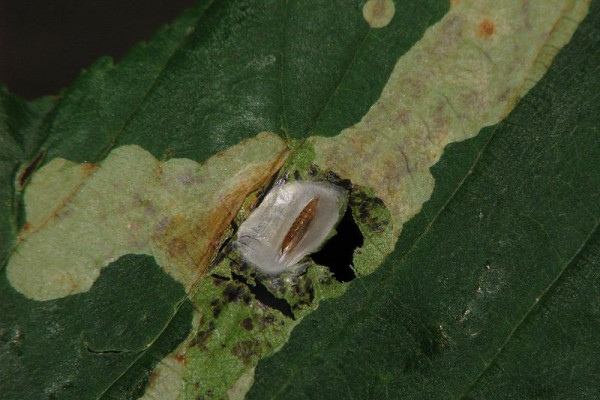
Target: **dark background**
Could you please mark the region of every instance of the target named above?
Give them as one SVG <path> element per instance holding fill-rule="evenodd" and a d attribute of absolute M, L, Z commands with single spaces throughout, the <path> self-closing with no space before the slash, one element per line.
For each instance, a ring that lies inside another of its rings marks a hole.
<path fill-rule="evenodd" d="M 158 27 L 171 21 L 182 12 L 194 4 L 195 0 L 43 0 L 0 0 L 0 83 L 6 86 L 13 93 L 29 99 L 57 93 L 61 88 L 69 86 L 82 70 L 100 56 L 109 55 L 117 61 L 137 42 L 150 39 Z"/>

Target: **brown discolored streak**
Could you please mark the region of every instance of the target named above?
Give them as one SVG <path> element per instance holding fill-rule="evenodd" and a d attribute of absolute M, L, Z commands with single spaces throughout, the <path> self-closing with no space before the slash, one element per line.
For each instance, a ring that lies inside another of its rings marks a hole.
<path fill-rule="evenodd" d="M 282 255 L 292 251 L 299 243 L 304 236 L 314 218 L 319 201 L 319 197 L 315 197 L 305 206 L 291 226 L 281 245 L 281 251 Z"/>
<path fill-rule="evenodd" d="M 232 193 L 222 199 L 223 204 L 217 206 L 210 214 L 210 224 L 208 228 L 206 222 L 200 215 L 177 215 L 173 217 L 163 232 L 158 233 L 153 236 L 158 248 L 162 248 L 167 254 L 170 260 L 177 265 L 180 269 L 185 271 L 189 283 L 193 284 L 204 275 L 216 250 L 220 247 L 220 239 L 235 215 L 247 193 L 264 183 L 264 181 L 253 182 L 252 188 L 241 185 L 242 189 L 238 192 Z"/>
<path fill-rule="evenodd" d="M 271 159 L 258 167 L 248 168 L 244 173 L 244 180 L 239 182 L 234 189 L 225 191 L 219 194 L 219 200 L 213 207 L 194 213 L 179 213 L 166 220 L 164 228 L 157 229 L 151 237 L 155 244 L 155 249 L 164 253 L 169 258 L 169 264 L 176 265 L 179 273 L 185 277 L 186 286 L 190 288 L 200 280 L 210 266 L 210 261 L 221 246 L 223 234 L 235 216 L 248 194 L 267 184 L 272 177 L 283 164 L 287 157 L 287 147 L 281 147 L 279 153 Z M 224 157 L 220 152 L 217 157 Z"/>
<path fill-rule="evenodd" d="M 21 190 L 30 176 L 36 169 L 44 158 L 45 152 L 40 152 L 37 156 L 30 164 L 23 168 L 19 176 L 19 186 Z"/>

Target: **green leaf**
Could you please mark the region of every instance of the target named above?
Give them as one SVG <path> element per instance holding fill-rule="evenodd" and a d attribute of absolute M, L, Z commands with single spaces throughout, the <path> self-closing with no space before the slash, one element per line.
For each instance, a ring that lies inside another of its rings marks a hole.
<path fill-rule="evenodd" d="M 511 2 L 426 0 L 212 2 L 205 0 L 138 46 L 115 66 L 109 58 L 100 58 L 60 95 L 28 103 L 4 91 L 0 92 L 0 391 L 7 399 L 191 398 L 242 398 L 253 383 L 249 398 L 565 398 L 598 396 L 592 380 L 598 372 L 596 332 L 600 321 L 597 286 L 599 189 L 598 159 L 600 2 L 596 1 L 569 45 L 562 50 L 588 9 L 585 1 L 556 0 L 524 6 Z M 326 179 L 350 187 L 349 208 L 366 241 L 354 254 L 356 281 L 339 283 L 325 266 L 311 265 L 305 274 L 268 279 L 245 267 L 229 245 L 237 226 L 255 205 L 270 181 L 281 178 Z"/>
<path fill-rule="evenodd" d="M 376 273 L 354 284 L 341 298 L 326 301 L 296 329 L 287 345 L 278 353 L 259 365 L 249 399 L 285 398 L 289 399 L 342 397 L 358 399 L 385 398 L 592 398 L 599 395 L 595 377 L 600 370 L 598 329 L 600 325 L 599 290 L 600 236 L 597 229 L 600 218 L 600 177 L 597 166 L 600 155 L 600 76 L 597 71 L 600 59 L 600 2 L 594 2 L 587 18 L 581 24 L 569 45 L 560 53 L 546 75 L 501 123 L 483 130 L 476 138 L 449 146 L 434 170 L 436 190 L 419 215 L 406 225 L 395 250 Z"/>
<path fill-rule="evenodd" d="M 89 292 L 41 303 L 29 300 L 14 292 L 6 280 L 1 280 L 3 297 L 1 370 L 2 392 L 4 398 L 112 398 L 130 398 L 132 392 L 142 390 L 150 376 L 154 365 L 174 349 L 189 333 L 192 308 L 181 286 L 161 270 L 151 257 L 130 255 L 124 257 L 107 267 Z"/>

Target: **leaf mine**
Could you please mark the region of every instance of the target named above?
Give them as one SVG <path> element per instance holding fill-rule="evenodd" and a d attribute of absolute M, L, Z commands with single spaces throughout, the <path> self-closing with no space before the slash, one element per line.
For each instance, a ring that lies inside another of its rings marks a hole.
<path fill-rule="evenodd" d="M 77 164 L 60 158 L 52 160 L 33 175 L 25 193 L 26 223 L 7 267 L 8 278 L 16 289 L 32 299 L 45 300 L 57 298 L 89 290 L 103 267 L 125 254 L 151 254 L 165 270 L 188 289 L 203 275 L 224 231 L 235 215 L 247 194 L 265 184 L 281 166 L 287 157 L 287 146 L 277 135 L 264 133 L 217 154 L 202 164 L 188 159 L 172 159 L 162 163 L 139 146 L 129 145 L 116 148 L 99 165 Z"/>
<path fill-rule="evenodd" d="M 344 129 L 338 136 L 329 138 L 314 136 L 308 140 L 314 145 L 316 156 L 315 161 L 321 168 L 331 170 L 359 185 L 373 188 L 375 195 L 383 200 L 392 214 L 395 236 L 399 235 L 402 225 L 418 212 L 433 192 L 434 181 L 429 169 L 437 162 L 447 144 L 475 136 L 483 127 L 495 124 L 503 118 L 544 73 L 555 55 L 570 39 L 578 23 L 587 13 L 589 1 L 552 0 L 547 2 L 530 2 L 525 14 L 521 2 L 507 2 L 501 8 L 496 1 L 461 1 L 455 3 L 441 21 L 427 30 L 423 38 L 398 61 L 378 100 L 357 124 Z"/>

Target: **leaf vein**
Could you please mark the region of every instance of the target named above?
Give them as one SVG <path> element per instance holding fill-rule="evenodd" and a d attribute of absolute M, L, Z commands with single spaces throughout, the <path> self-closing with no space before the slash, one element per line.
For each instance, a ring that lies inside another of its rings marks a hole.
<path fill-rule="evenodd" d="M 491 358 L 484 362 L 484 367 L 474 380 L 469 384 L 464 392 L 460 393 L 456 400 L 463 399 L 489 369 L 490 366 L 494 364 L 495 361 L 506 347 L 515 334 L 536 308 L 539 303 L 560 280 L 567 268 L 574 264 L 577 258 L 585 248 L 596 232 L 600 223 L 600 219 L 596 218 L 596 223 L 579 248 L 577 248 L 570 259 L 566 261 L 555 278 L 550 283 L 541 293 L 527 310 L 517 324 L 516 324 L 502 344 Z"/>
<path fill-rule="evenodd" d="M 341 86 L 344 83 L 347 76 L 352 67 L 355 63 L 357 59 L 358 55 L 364 46 L 367 39 L 372 30 L 371 28 L 368 28 L 365 33 L 363 37 L 360 41 L 355 51 L 345 69 L 342 75 L 329 95 L 324 105 L 312 124 L 303 135 L 305 135 L 312 131 L 318 124 L 321 120 L 326 112 L 337 93 L 338 93 Z"/>
<path fill-rule="evenodd" d="M 468 171 L 458 184 L 454 190 L 419 236 L 414 240 L 410 247 L 400 259 L 396 265 L 402 265 L 404 260 L 415 250 L 419 242 L 424 238 L 440 215 L 446 208 L 467 180 L 472 174 L 471 172 L 479 163 L 483 154 L 491 142 L 498 130 L 497 125 L 481 148 Z M 368 305 L 374 303 L 376 295 L 381 295 L 381 291 L 371 291 L 364 299 L 362 308 L 351 315 L 342 325 L 340 331 L 345 332 L 354 321 L 363 319 L 363 314 L 369 312 L 370 308 Z M 271 399 L 277 398 L 288 389 L 297 373 L 297 369 L 294 369 L 286 380 L 274 394 Z M 330 340 L 326 341 L 323 345 L 316 348 L 310 353 L 309 358 L 321 353 L 335 342 L 333 336 Z M 393 274 L 388 274 L 384 281 L 385 282 Z"/>

